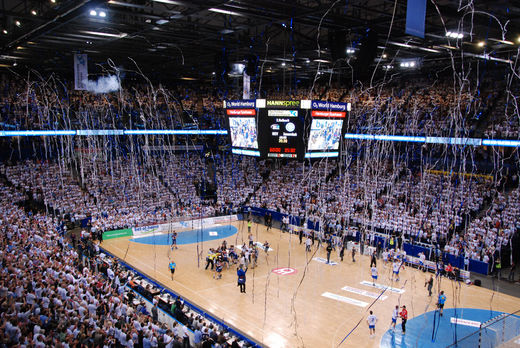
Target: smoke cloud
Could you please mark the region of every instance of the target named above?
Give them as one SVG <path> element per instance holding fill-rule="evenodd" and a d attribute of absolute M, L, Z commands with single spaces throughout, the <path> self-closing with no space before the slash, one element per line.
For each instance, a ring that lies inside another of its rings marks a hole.
<path fill-rule="evenodd" d="M 120 83 L 118 79 L 114 74 L 109 76 L 100 77 L 97 81 L 91 80 L 85 80 L 84 82 L 86 90 L 90 92 L 96 93 L 98 94 L 103 93 L 107 93 L 117 91 L 121 88 Z"/>

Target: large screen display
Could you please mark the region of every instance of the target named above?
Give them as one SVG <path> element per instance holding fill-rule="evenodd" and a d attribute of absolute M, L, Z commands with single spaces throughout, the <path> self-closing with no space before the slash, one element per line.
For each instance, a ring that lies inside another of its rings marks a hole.
<path fill-rule="evenodd" d="M 253 117 L 229 117 L 229 126 L 231 138 L 232 147 L 236 147 L 254 149 L 258 149 L 258 138 L 256 124 L 256 119 Z"/>
<path fill-rule="evenodd" d="M 303 158 L 304 153 L 303 148 L 303 118 L 299 105 L 299 101 L 277 101 L 267 100 L 265 107 L 258 110 L 259 117 L 260 151 L 263 157 L 278 158 Z"/>
<path fill-rule="evenodd" d="M 343 125 L 343 120 L 313 119 L 311 126 L 308 143 L 308 150 L 313 151 L 317 151 L 338 150 L 341 138 L 342 129 Z"/>

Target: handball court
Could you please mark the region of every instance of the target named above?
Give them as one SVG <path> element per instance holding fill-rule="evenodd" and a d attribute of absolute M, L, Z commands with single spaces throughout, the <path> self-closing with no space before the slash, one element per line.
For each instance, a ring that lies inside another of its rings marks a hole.
<path fill-rule="evenodd" d="M 237 285 L 236 265 L 225 266 L 220 280 L 213 279 L 213 272 L 205 269 L 207 251 L 211 247 L 218 247 L 225 238 L 229 245 L 242 245 L 248 238 L 247 225 L 242 220 L 228 224 L 236 227 L 237 231 L 226 237 L 203 242 L 178 245 L 178 249 L 170 251 L 170 245 L 150 244 L 130 241 L 131 237 L 106 240 L 102 244 L 103 248 L 219 319 L 268 347 L 423 347 L 446 346 L 445 342 L 453 342 L 453 330 L 456 325 L 456 337 L 461 338 L 479 328 L 450 324 L 450 317 L 455 315 L 464 319 L 486 321 L 501 312 L 512 313 L 520 308 L 518 298 L 486 289 L 442 278 L 439 282 L 435 280 L 433 297 L 429 297 L 424 283 L 431 275 L 406 266 L 401 272 L 399 282 L 391 281 L 392 265 L 380 259 L 377 264 L 380 287 L 371 287 L 370 257 L 356 254 L 356 263 L 352 262 L 351 252 L 346 250 L 343 263 L 336 252 L 332 251 L 331 260 L 337 265 L 330 265 L 313 258 L 326 258 L 325 247 L 317 248 L 317 241 L 309 254 L 305 252 L 305 238 L 301 246 L 297 235 L 282 232 L 278 229 L 267 230 L 263 224 L 253 224 L 252 233 L 256 241 L 263 243 L 267 240 L 272 249 L 268 254 L 260 250 L 257 267 L 247 271 L 246 294 L 241 294 Z M 401 335 L 401 319 L 397 321 L 395 333 L 389 330 L 392 312 L 396 305 L 406 305 L 409 317 L 406 336 Z M 436 324 L 435 342 L 431 341 L 438 286 L 447 296 L 445 315 Z M 370 309 L 378 318 L 375 337 L 370 337 L 366 318 Z M 178 266 L 172 281 L 168 267 L 170 255 Z M 278 268 L 291 268 L 295 270 L 283 270 L 277 273 L 272 271 Z M 190 231 L 179 231 L 179 241 L 182 234 Z M 471 308 L 480 309 L 476 315 Z"/>

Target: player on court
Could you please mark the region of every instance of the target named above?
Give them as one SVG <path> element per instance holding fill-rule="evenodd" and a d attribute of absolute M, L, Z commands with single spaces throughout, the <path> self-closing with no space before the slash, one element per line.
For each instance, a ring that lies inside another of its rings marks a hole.
<path fill-rule="evenodd" d="M 394 311 L 393 309 L 392 317 L 391 326 L 395 332 L 395 328 L 397 320 L 397 319 L 399 316 L 399 307 L 400 306 L 396 305 Z"/>
<path fill-rule="evenodd" d="M 377 317 L 373 314 L 373 311 L 370 311 L 370 315 L 367 317 L 367 321 L 369 328 L 370 336 L 371 338 L 374 337 L 375 333 L 375 325 L 377 321 Z"/>
<path fill-rule="evenodd" d="M 171 273 L 171 278 L 173 281 L 173 276 L 175 272 L 176 266 L 176 264 L 172 259 L 169 264 L 169 268 Z"/>
<path fill-rule="evenodd" d="M 375 281 L 377 281 L 378 275 L 378 271 L 376 267 L 374 265 L 371 269 L 371 274 L 373 281 L 373 286 L 375 286 Z"/>
<path fill-rule="evenodd" d="M 266 254 L 268 254 L 268 253 L 270 246 L 268 241 L 265 241 L 264 245 L 263 243 L 263 248 Z"/>
<path fill-rule="evenodd" d="M 213 277 L 214 279 L 218 279 L 217 280 L 222 278 L 222 272 L 223 266 L 220 257 L 219 257 L 216 262 L 215 269 L 215 273 Z"/>
<path fill-rule="evenodd" d="M 402 320 L 402 334 L 404 335 L 406 332 L 406 325 L 408 313 L 405 305 L 402 306 L 402 310 L 399 314 Z"/>
<path fill-rule="evenodd" d="M 443 310 L 446 299 L 446 296 L 444 295 L 444 291 L 441 291 L 438 298 L 438 302 L 437 305 L 439 309 L 440 316 L 443 316 Z"/>
<path fill-rule="evenodd" d="M 176 249 L 178 249 L 177 244 L 177 232 L 175 231 L 173 231 L 171 237 L 172 240 L 171 245 L 171 250 Z"/>
<path fill-rule="evenodd" d="M 395 275 L 396 281 L 399 281 L 399 273 L 401 266 L 399 260 L 395 260 L 393 264 L 393 275 Z"/>

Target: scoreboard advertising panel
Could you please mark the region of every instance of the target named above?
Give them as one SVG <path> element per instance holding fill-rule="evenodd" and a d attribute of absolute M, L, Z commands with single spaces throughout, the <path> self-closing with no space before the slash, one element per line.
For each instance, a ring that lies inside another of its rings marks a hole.
<path fill-rule="evenodd" d="M 338 156 L 348 108 L 346 103 L 341 103 L 304 100 L 300 101 L 286 100 L 259 100 L 238 100 L 224 101 L 224 104 L 233 153 L 268 158 L 282 158 L 295 159 L 331 157 Z"/>
<path fill-rule="evenodd" d="M 303 159 L 304 153 L 304 142 L 303 125 L 305 117 L 300 113 L 300 101 L 267 100 L 264 108 L 259 108 L 258 112 L 260 144 L 260 150 L 262 157 L 273 158 L 282 158 Z"/>

